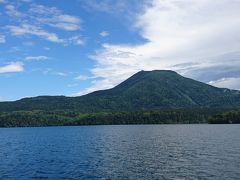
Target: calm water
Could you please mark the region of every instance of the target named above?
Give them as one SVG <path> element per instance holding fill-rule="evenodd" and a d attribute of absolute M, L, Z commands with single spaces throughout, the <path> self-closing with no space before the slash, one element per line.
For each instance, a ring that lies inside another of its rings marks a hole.
<path fill-rule="evenodd" d="M 240 125 L 132 125 L 126 126 L 93 126 L 71 127 L 26 128 L 22 128 L 0 129 L 0 179 L 25 179 L 38 178 L 61 179 L 170 179 L 240 179 Z"/>

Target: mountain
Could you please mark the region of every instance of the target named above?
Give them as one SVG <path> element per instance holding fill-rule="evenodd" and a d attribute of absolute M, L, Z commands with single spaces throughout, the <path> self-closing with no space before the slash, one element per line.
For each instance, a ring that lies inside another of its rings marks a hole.
<path fill-rule="evenodd" d="M 30 98 L 26 98 L 12 102 L 0 102 L 0 112 L 19 111 L 46 110 L 46 111 L 53 110 L 73 110 L 84 113 L 89 112 L 119 112 L 128 111 L 126 112 L 154 109 L 167 109 L 190 108 L 225 108 L 240 107 L 240 91 L 214 87 L 209 85 L 192 79 L 186 78 L 173 71 L 163 70 L 156 70 L 152 71 L 140 71 L 115 87 L 111 89 L 98 91 L 82 96 L 76 97 L 54 96 L 42 96 Z"/>

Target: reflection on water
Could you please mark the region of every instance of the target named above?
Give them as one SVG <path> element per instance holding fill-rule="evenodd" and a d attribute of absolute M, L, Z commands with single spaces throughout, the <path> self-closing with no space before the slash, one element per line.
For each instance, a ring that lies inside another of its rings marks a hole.
<path fill-rule="evenodd" d="M 206 179 L 238 179 L 240 176 L 240 136 L 239 125 L 128 125 L 122 126 L 92 126 L 70 127 L 28 128 L 20 128 L 0 129 L 0 178 L 6 179 L 13 178 L 49 178 L 84 179 L 88 178 L 93 179 L 105 178 L 110 179 Z"/>

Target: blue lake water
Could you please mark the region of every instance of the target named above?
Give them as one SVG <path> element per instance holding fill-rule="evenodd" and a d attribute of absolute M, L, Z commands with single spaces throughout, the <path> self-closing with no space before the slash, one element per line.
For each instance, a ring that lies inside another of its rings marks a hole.
<path fill-rule="evenodd" d="M 240 179 L 240 125 L 128 125 L 122 126 L 90 126 L 68 127 L 26 128 L 10 128 L 8 129 L 0 128 L 0 179 L 30 179 L 38 178 L 61 179 L 215 179 L 219 180 L 224 179 Z"/>

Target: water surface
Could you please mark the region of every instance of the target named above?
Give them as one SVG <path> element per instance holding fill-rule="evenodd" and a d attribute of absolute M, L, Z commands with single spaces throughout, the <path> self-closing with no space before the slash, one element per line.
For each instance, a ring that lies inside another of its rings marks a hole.
<path fill-rule="evenodd" d="M 240 125 L 128 125 L 122 126 L 90 126 L 68 127 L 26 128 L 18 128 L 0 129 L 0 179 L 24 179 L 39 178 L 62 179 L 159 179 L 239 179 L 240 175 Z"/>

